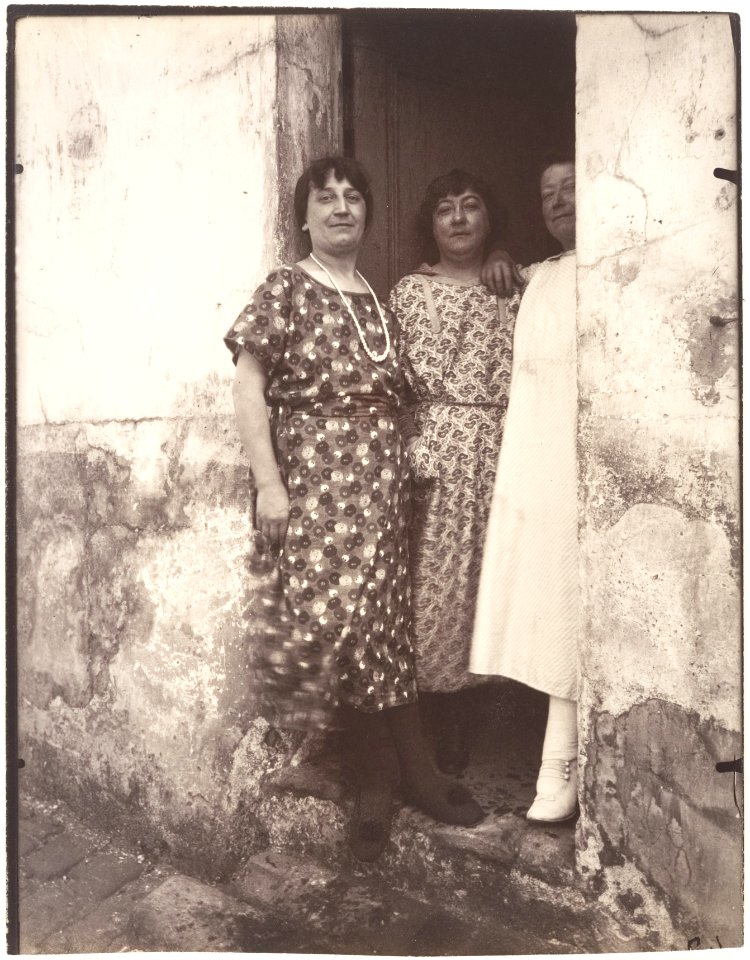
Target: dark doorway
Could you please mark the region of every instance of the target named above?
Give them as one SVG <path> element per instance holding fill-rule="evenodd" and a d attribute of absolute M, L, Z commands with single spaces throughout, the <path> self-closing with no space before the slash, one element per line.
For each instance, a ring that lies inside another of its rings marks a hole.
<path fill-rule="evenodd" d="M 428 181 L 454 167 L 465 168 L 490 182 L 509 211 L 508 248 L 519 262 L 526 263 L 554 253 L 541 218 L 535 172 L 537 160 L 555 146 L 573 144 L 575 89 L 575 16 L 550 12 L 358 11 L 344 13 L 344 140 L 346 152 L 364 162 L 372 177 L 376 203 L 375 218 L 359 265 L 382 296 L 422 259 L 414 228 L 415 216 Z"/>

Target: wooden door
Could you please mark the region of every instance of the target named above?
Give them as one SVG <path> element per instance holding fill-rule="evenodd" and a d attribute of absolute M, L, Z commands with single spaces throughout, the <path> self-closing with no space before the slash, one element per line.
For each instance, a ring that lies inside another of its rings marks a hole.
<path fill-rule="evenodd" d="M 508 15 L 425 14 L 406 13 L 351 15 L 345 20 L 344 105 L 346 150 L 365 164 L 372 178 L 376 212 L 360 261 L 361 269 L 382 296 L 396 281 L 421 262 L 423 255 L 415 228 L 416 216 L 427 185 L 434 178 L 458 166 L 488 181 L 511 214 L 507 246 L 519 261 L 526 262 L 551 253 L 541 217 L 536 179 L 531 167 L 548 130 L 562 128 L 572 115 L 570 91 L 574 80 L 573 32 L 569 31 L 550 36 L 563 66 L 548 86 L 554 93 L 545 99 L 544 72 L 530 83 L 519 64 L 544 54 L 545 45 L 537 43 L 527 20 L 507 19 Z M 560 108 L 560 101 L 567 97 L 567 108 Z"/>

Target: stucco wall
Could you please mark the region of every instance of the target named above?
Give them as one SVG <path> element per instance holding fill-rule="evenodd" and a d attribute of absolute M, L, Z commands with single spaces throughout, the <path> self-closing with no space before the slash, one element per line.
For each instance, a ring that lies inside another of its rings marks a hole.
<path fill-rule="evenodd" d="M 255 286 L 284 250 L 289 225 L 279 223 L 279 170 L 281 114 L 295 117 L 295 146 L 308 158 L 338 124 L 328 57 L 309 49 L 306 73 L 278 90 L 280 74 L 290 74 L 288 33 L 304 30 L 307 16 L 80 17 L 22 19 L 17 33 L 17 204 L 19 669 L 22 784 L 68 800 L 82 815 L 136 829 L 145 843 L 166 844 L 207 873 L 219 873 L 267 840 L 259 780 L 279 758 L 262 740 L 267 726 L 256 718 L 243 645 L 243 611 L 253 587 L 245 566 L 249 532 L 247 472 L 231 412 L 231 360 L 220 339 Z M 316 17 L 321 36 L 338 36 L 338 17 Z M 313 106 L 315 97 L 335 105 L 324 116 Z"/>
<path fill-rule="evenodd" d="M 714 168 L 737 169 L 735 66 L 730 24 L 727 15 L 579 16 L 577 47 L 577 137 L 581 531 L 585 615 L 581 707 L 585 758 L 584 807 L 578 833 L 580 867 L 603 889 L 619 891 L 622 908 L 644 917 L 646 895 L 633 880 L 633 867 L 661 893 L 688 936 L 700 936 L 706 945 L 741 943 L 742 831 L 733 800 L 731 774 L 717 774 L 714 763 L 742 755 L 741 730 L 737 187 L 714 176 Z"/>

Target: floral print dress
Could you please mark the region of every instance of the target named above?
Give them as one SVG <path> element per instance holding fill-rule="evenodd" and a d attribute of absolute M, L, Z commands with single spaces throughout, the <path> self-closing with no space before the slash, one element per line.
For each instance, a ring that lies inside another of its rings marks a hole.
<path fill-rule="evenodd" d="M 519 301 L 518 294 L 508 301 L 496 299 L 482 284 L 440 276 L 425 265 L 396 284 L 388 302 L 398 321 L 403 366 L 413 397 L 413 411 L 420 436 L 410 454 L 414 476 L 410 538 L 413 637 L 420 691 L 447 692 L 478 684 L 484 679 L 468 672 L 469 654 L 484 542 L 510 386 L 513 328 Z"/>
<path fill-rule="evenodd" d="M 289 726 L 310 727 L 330 725 L 333 706 L 341 702 L 370 713 L 416 700 L 414 660 L 410 639 L 407 526 L 409 468 L 398 427 L 398 409 L 404 389 L 395 328 L 391 330 L 391 349 L 382 363 L 374 363 L 364 351 L 355 325 L 336 291 L 320 283 L 298 266 L 280 266 L 267 276 L 224 339 L 235 358 L 245 349 L 258 360 L 268 375 L 266 392 L 278 462 L 290 499 L 289 523 L 283 549 L 274 564 L 279 603 L 275 611 L 266 599 L 267 616 L 260 605 L 251 628 L 263 704 L 276 721 Z M 370 294 L 346 294 L 372 352 L 381 354 L 386 345 L 377 309 Z"/>

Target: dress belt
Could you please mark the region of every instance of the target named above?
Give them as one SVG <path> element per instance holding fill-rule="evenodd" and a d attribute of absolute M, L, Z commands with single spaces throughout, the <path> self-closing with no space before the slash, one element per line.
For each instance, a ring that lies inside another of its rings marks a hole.
<path fill-rule="evenodd" d="M 322 401 L 302 401 L 295 404 L 282 404 L 278 406 L 289 414 L 304 414 L 312 416 L 331 418 L 380 417 L 395 417 L 399 414 L 395 405 L 381 398 L 374 398 L 370 400 L 359 399 L 351 404 L 345 404 L 342 400 L 333 398 Z"/>

